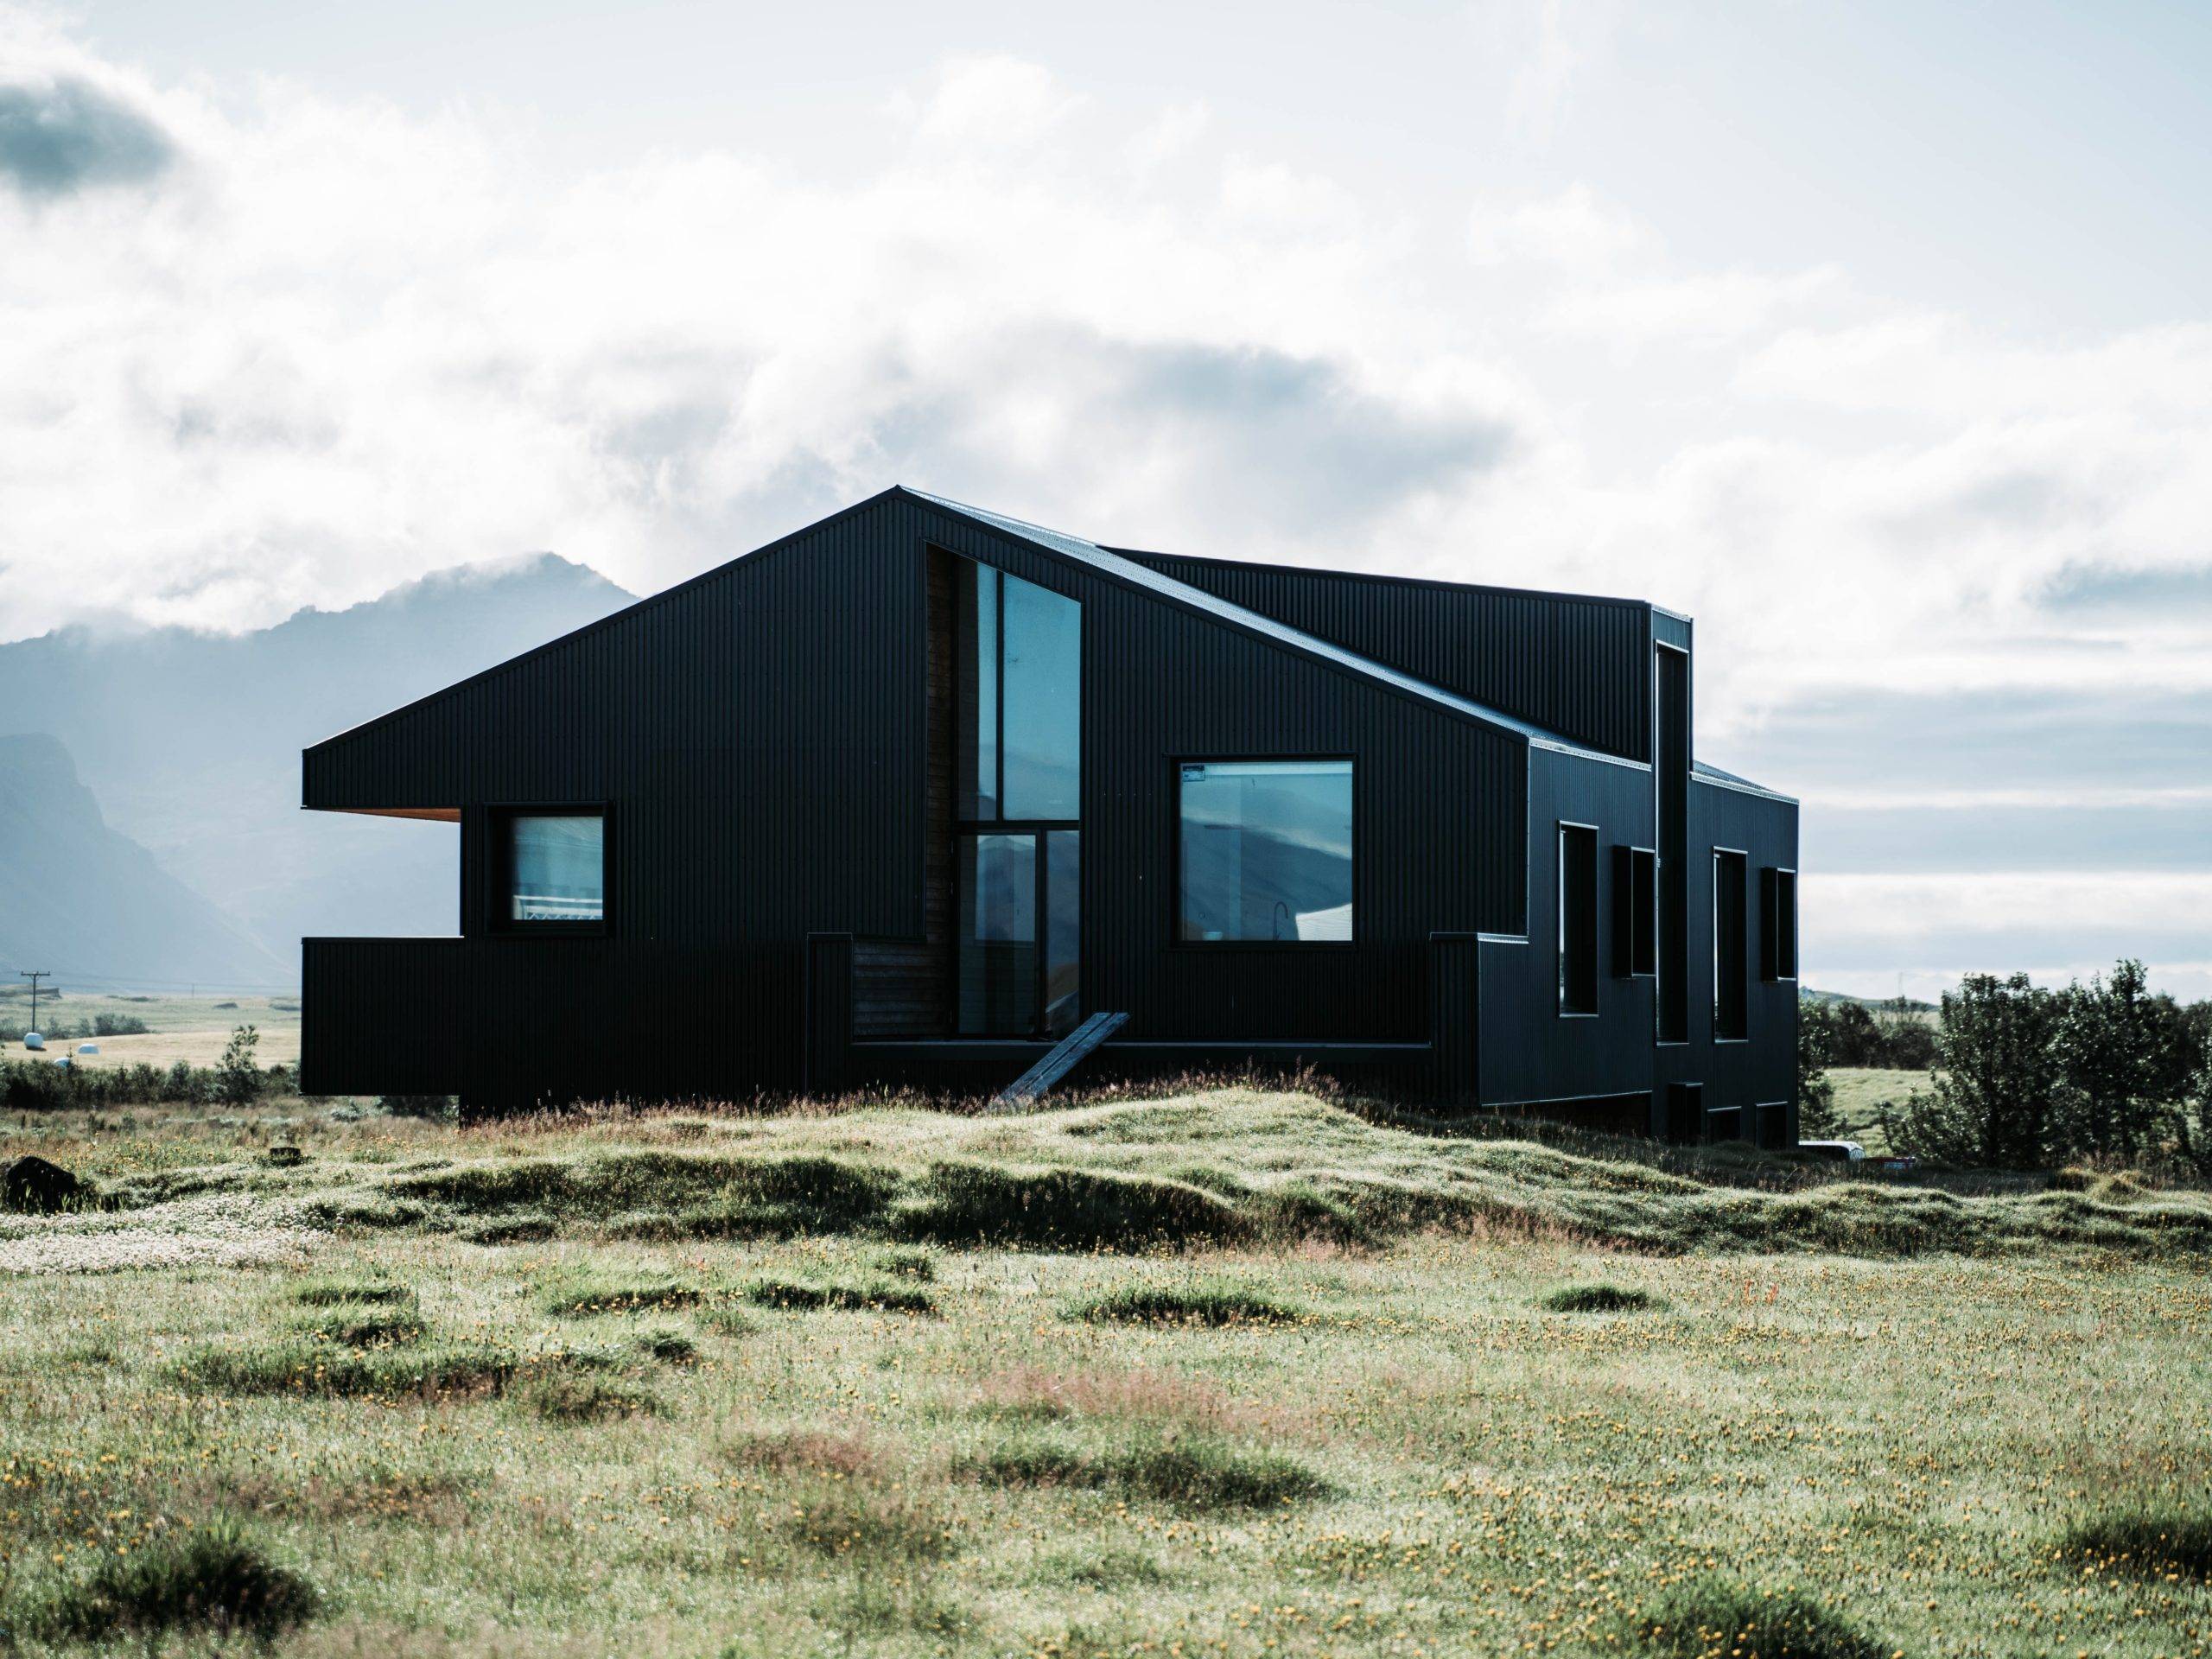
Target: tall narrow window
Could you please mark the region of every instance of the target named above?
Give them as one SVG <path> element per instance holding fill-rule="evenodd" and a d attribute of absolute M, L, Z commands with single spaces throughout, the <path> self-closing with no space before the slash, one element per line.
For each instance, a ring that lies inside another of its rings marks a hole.
<path fill-rule="evenodd" d="M 1179 938 L 1186 942 L 1349 943 L 1353 936 L 1352 762 L 1345 760 L 1183 762 L 1179 773 L 1180 881 Z"/>
<path fill-rule="evenodd" d="M 1741 1040 L 1748 1036 L 1747 933 L 1747 859 L 1744 852 L 1715 849 L 1713 855 L 1713 1033 L 1716 1040 Z"/>
<path fill-rule="evenodd" d="M 1687 652 L 1662 645 L 1656 646 L 1655 795 L 1657 817 L 1657 979 L 1655 1033 L 1659 1043 L 1688 1041 L 1695 974 L 1690 944 L 1690 861 L 1688 830 L 1688 791 L 1690 765 L 1690 660 Z"/>
<path fill-rule="evenodd" d="M 503 868 L 505 902 L 499 920 L 505 925 L 600 925 L 605 918 L 604 818 L 598 813 L 518 813 L 505 815 L 499 860 Z"/>
<path fill-rule="evenodd" d="M 1656 855 L 1654 849 L 1617 845 L 1614 861 L 1614 973 L 1619 977 L 1649 977 L 1656 974 L 1657 961 L 1656 938 Z"/>
<path fill-rule="evenodd" d="M 1078 601 L 964 557 L 954 562 L 956 920 L 953 940 L 957 1027 L 962 1034 L 1009 1037 L 1059 1035 L 1079 1021 L 1079 955 L 1082 612 Z"/>
<path fill-rule="evenodd" d="M 1595 827 L 1562 823 L 1558 828 L 1558 1004 L 1560 1015 L 1595 1015 L 1599 1011 L 1598 833 Z"/>
<path fill-rule="evenodd" d="M 1770 867 L 1763 870 L 1761 900 L 1762 978 L 1770 981 L 1794 982 L 1798 976 L 1796 873 L 1790 869 Z"/>

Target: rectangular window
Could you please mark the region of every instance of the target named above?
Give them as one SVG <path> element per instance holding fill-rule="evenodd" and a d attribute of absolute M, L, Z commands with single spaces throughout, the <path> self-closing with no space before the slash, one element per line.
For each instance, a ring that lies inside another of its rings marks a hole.
<path fill-rule="evenodd" d="M 1078 602 L 1014 576 L 963 559 L 956 565 L 956 649 L 959 668 L 957 816 L 963 821 L 1074 821 L 1080 817 L 1081 607 Z"/>
<path fill-rule="evenodd" d="M 507 897 L 502 920 L 514 925 L 600 924 L 605 917 L 604 819 L 600 813 L 531 813 L 506 816 L 503 853 Z"/>
<path fill-rule="evenodd" d="M 1350 943 L 1353 935 L 1353 764 L 1347 760 L 1185 762 L 1179 768 L 1180 881 L 1179 938 L 1186 942 Z"/>
<path fill-rule="evenodd" d="M 1595 827 L 1562 823 L 1558 827 L 1558 1007 L 1561 1015 L 1595 1015 L 1599 1011 L 1599 981 L 1598 833 Z"/>
<path fill-rule="evenodd" d="M 1770 981 L 1794 982 L 1798 978 L 1796 876 L 1795 870 L 1770 867 L 1762 871 L 1762 978 Z"/>
<path fill-rule="evenodd" d="M 1650 977 L 1656 974 L 1657 858 L 1654 849 L 1617 845 L 1614 863 L 1615 975 L 1621 977 Z"/>
<path fill-rule="evenodd" d="M 1715 849 L 1713 855 L 1713 1033 L 1716 1040 L 1741 1040 L 1748 1036 L 1747 931 L 1747 859 L 1743 852 Z"/>
<path fill-rule="evenodd" d="M 1705 1135 L 1706 1141 L 1715 1143 L 1738 1141 L 1745 1138 L 1745 1113 L 1741 1106 L 1714 1106 L 1707 1109 Z"/>

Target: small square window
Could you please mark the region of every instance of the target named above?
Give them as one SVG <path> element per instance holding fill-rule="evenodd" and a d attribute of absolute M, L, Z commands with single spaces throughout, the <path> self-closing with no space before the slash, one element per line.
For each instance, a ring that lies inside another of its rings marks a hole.
<path fill-rule="evenodd" d="M 502 869 L 498 917 L 502 926 L 518 928 L 597 926 L 605 920 L 604 815 L 598 812 L 519 811 L 504 815 L 499 846 Z"/>
<path fill-rule="evenodd" d="M 1178 936 L 1183 943 L 1350 944 L 1353 939 L 1353 767 L 1351 760 L 1183 761 L 1179 767 L 1179 882 Z"/>

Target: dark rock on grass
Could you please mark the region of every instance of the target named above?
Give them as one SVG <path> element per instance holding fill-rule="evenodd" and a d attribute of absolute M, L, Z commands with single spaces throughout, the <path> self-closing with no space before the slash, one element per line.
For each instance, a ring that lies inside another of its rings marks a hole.
<path fill-rule="evenodd" d="M 1281 1325 L 1298 1323 L 1304 1317 L 1298 1310 L 1255 1291 L 1232 1285 L 1203 1284 L 1185 1288 L 1130 1286 L 1067 1310 L 1069 1316 L 1094 1323 L 1176 1324 L 1217 1327 L 1246 1325 Z"/>
<path fill-rule="evenodd" d="M 1792 1591 L 1775 1593 L 1709 1580 L 1678 1587 L 1644 1611 L 1624 1621 L 1615 1634 L 1620 1648 L 1660 1659 L 1711 1659 L 1717 1655 L 1758 1655 L 1759 1659 L 1890 1659 L 1897 1650 L 1893 1644 L 1875 1639 L 1823 1605 Z"/>
<path fill-rule="evenodd" d="M 2152 1579 L 2177 1578 L 2197 1583 L 2212 1583 L 2212 1510 L 2158 1506 L 2112 1510 L 2070 1527 L 2059 1541 L 2060 1554 L 2109 1574 Z"/>
<path fill-rule="evenodd" d="M 80 1205 L 92 1197 L 92 1188 L 67 1169 L 35 1154 L 27 1154 L 13 1160 L 0 1173 L 0 1206 L 20 1212 L 47 1213 Z"/>
<path fill-rule="evenodd" d="M 251 1635 L 264 1642 L 315 1615 L 322 1600 L 311 1582 L 272 1560 L 234 1525 L 221 1523 L 162 1538 L 122 1554 L 102 1551 L 89 1573 L 32 1592 L 10 1610 L 11 1620 L 27 1634 L 50 1642 L 106 1642 L 127 1634 L 143 1637 L 150 1653 L 163 1633 L 188 1630 Z"/>
<path fill-rule="evenodd" d="M 1547 1311 L 1568 1313 L 1638 1312 L 1658 1308 L 1664 1305 L 1647 1291 L 1602 1283 L 1566 1287 L 1544 1296 L 1541 1304 Z"/>

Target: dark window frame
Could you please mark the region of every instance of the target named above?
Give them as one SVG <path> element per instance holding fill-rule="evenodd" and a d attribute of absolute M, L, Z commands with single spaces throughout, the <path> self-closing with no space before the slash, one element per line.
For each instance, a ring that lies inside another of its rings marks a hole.
<path fill-rule="evenodd" d="M 594 938 L 608 936 L 616 914 L 615 870 L 615 817 L 609 801 L 601 799 L 564 802 L 501 802 L 487 804 L 484 810 L 486 933 L 503 938 Z M 601 917 L 594 920 L 563 921 L 517 919 L 512 914 L 513 864 L 512 826 L 515 819 L 533 817 L 598 817 L 601 825 Z"/>
<path fill-rule="evenodd" d="M 1593 1019 L 1600 1017 L 1603 974 L 1600 966 L 1602 906 L 1599 890 L 1600 855 L 1599 827 L 1593 823 L 1559 819 L 1554 824 L 1554 932 L 1556 1014 L 1560 1019 Z M 1586 990 L 1586 1005 L 1570 1001 L 1568 937 L 1570 928 L 1567 848 L 1570 833 L 1586 838 L 1587 915 L 1581 926 L 1584 959 L 1575 977 L 1578 988 Z"/>
<path fill-rule="evenodd" d="M 1361 769 L 1356 756 L 1347 753 L 1230 753 L 1210 751 L 1172 755 L 1168 758 L 1170 830 L 1170 876 L 1166 894 L 1169 949 L 1204 953 L 1282 952 L 1309 954 L 1351 951 L 1359 948 L 1362 885 L 1360 786 Z M 1186 765 L 1337 763 L 1348 765 L 1351 784 L 1351 836 L 1352 937 L 1343 940 L 1194 940 L 1183 938 L 1183 859 L 1182 768 Z"/>
<path fill-rule="evenodd" d="M 1614 977 L 1656 979 L 1657 975 L 1657 852 L 1653 849 L 1617 842 L 1614 849 Z"/>
<path fill-rule="evenodd" d="M 1750 1003 L 1751 906 L 1751 892 L 1748 849 L 1715 845 L 1711 849 L 1710 877 L 1710 914 L 1712 934 L 1712 1039 L 1716 1045 L 1748 1043 L 1751 1039 Z M 1727 976 L 1727 960 L 1722 954 L 1721 902 L 1723 860 L 1732 859 L 1742 875 L 1732 977 Z M 1732 1012 L 1738 1017 L 1732 1029 L 1724 1027 L 1724 1014 Z"/>
<path fill-rule="evenodd" d="M 1796 983 L 1799 977 L 1797 872 L 1794 867 L 1769 866 L 1762 868 L 1760 887 L 1760 924 L 1761 979 L 1770 983 Z"/>

